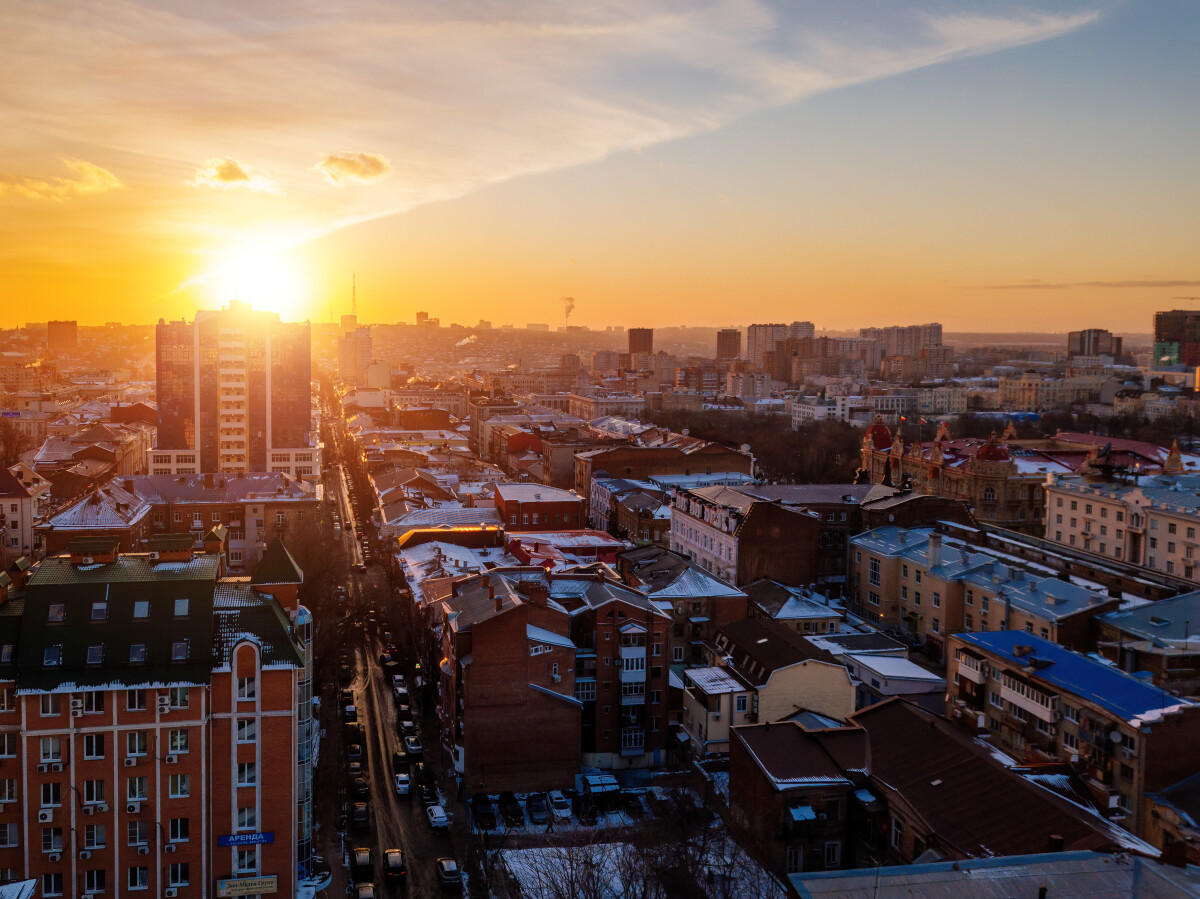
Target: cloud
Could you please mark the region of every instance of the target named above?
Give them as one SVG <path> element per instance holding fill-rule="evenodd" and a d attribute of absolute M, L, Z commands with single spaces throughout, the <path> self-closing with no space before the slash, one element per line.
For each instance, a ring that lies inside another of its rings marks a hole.
<path fill-rule="evenodd" d="M 271 178 L 249 166 L 228 157 L 218 159 L 209 159 L 197 170 L 193 180 L 188 183 L 194 187 L 207 187 L 219 189 L 242 189 L 254 192 L 281 193 L 279 186 Z"/>
<path fill-rule="evenodd" d="M 122 187 L 122 183 L 111 171 L 83 160 L 63 159 L 62 163 L 75 173 L 75 177 L 55 177 L 48 180 L 8 173 L 0 173 L 0 196 L 11 195 L 27 198 L 59 201 L 84 194 L 104 192 Z"/>
<path fill-rule="evenodd" d="M 1017 290 L 1058 290 L 1083 288 L 1102 289 L 1142 289 L 1165 288 L 1185 288 L 1200 287 L 1200 280 L 1144 280 L 1065 282 L 1046 282 L 1038 280 L 1032 280 L 1024 282 L 1008 284 L 978 285 L 973 289 L 1010 291 Z"/>
<path fill-rule="evenodd" d="M 349 181 L 365 182 L 383 177 L 391 171 L 391 165 L 388 159 L 382 155 L 371 153 L 344 153 L 325 157 L 313 168 L 325 176 L 329 182 L 340 186 Z"/>

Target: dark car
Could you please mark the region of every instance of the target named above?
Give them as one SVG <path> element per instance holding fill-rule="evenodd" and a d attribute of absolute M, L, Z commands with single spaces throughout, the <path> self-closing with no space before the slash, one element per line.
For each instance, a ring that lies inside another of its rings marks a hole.
<path fill-rule="evenodd" d="M 412 759 L 419 759 L 423 758 L 423 746 L 418 736 L 410 736 L 403 739 L 404 746 L 406 754 Z"/>
<path fill-rule="evenodd" d="M 527 796 L 526 803 L 526 809 L 530 822 L 535 825 L 543 825 L 547 823 L 549 819 L 549 810 L 545 793 L 532 793 Z"/>
<path fill-rule="evenodd" d="M 500 794 L 499 801 L 500 811 L 506 825 L 510 827 L 523 826 L 525 822 L 524 812 L 514 793 L 510 791 L 506 791 Z"/>
<path fill-rule="evenodd" d="M 401 720 L 397 724 L 398 735 L 402 738 L 413 736 L 418 736 L 418 730 L 415 722 L 408 720 Z"/>
<path fill-rule="evenodd" d="M 347 748 L 346 753 L 347 759 L 352 762 L 364 763 L 364 755 L 361 744 L 357 743 L 351 743 Z"/>
<path fill-rule="evenodd" d="M 455 859 L 442 857 L 437 859 L 435 863 L 438 883 L 444 889 L 461 891 L 463 881 L 461 872 Z"/>
<path fill-rule="evenodd" d="M 359 776 L 352 779 L 351 784 L 351 791 L 354 796 L 360 799 L 364 799 L 368 797 L 370 792 L 369 785 L 364 777 Z"/>
<path fill-rule="evenodd" d="M 369 829 L 369 812 L 368 805 L 364 802 L 355 802 L 352 809 L 351 820 L 352 828 L 356 831 L 364 831 Z"/>
<path fill-rule="evenodd" d="M 364 770 L 361 762 L 355 761 L 350 761 L 347 766 L 348 770 L 348 777 L 352 780 L 356 778 L 360 778 L 364 776 Z"/>
<path fill-rule="evenodd" d="M 374 871 L 371 849 L 363 846 L 352 850 L 350 867 L 351 879 L 355 882 L 368 881 L 373 877 Z"/>
<path fill-rule="evenodd" d="M 487 794 L 477 794 L 472 797 L 470 805 L 472 817 L 477 828 L 481 831 L 491 831 L 497 829 L 498 821 L 494 806 Z"/>
<path fill-rule="evenodd" d="M 392 753 L 392 766 L 395 773 L 407 772 L 408 768 L 408 761 L 406 755 L 402 752 L 396 751 Z"/>
<path fill-rule="evenodd" d="M 412 719 L 411 707 L 405 702 L 397 701 L 396 704 L 396 712 L 398 723 L 404 721 L 411 721 Z"/>
<path fill-rule="evenodd" d="M 423 783 L 418 785 L 418 794 L 423 805 L 427 808 L 439 804 L 439 799 L 438 792 L 436 786 L 431 783 Z"/>
<path fill-rule="evenodd" d="M 342 706 L 353 705 L 355 700 L 353 690 L 348 688 L 340 690 L 340 701 Z"/>
<path fill-rule="evenodd" d="M 404 855 L 400 849 L 386 849 L 384 852 L 383 867 L 385 882 L 392 885 L 397 885 L 404 882 L 407 873 Z"/>

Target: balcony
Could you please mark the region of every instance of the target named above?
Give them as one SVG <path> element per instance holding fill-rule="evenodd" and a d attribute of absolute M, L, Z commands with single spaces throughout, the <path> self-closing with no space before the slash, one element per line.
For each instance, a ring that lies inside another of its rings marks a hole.
<path fill-rule="evenodd" d="M 645 728 L 630 728 L 622 730 L 621 735 L 621 753 L 622 757 L 629 757 L 641 755 L 645 753 Z"/>

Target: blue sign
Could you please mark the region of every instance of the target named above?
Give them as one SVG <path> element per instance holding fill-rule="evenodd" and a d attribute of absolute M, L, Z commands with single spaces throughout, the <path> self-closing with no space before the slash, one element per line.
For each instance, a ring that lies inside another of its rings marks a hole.
<path fill-rule="evenodd" d="M 274 832 L 267 832 L 265 833 L 248 833 L 229 835 L 219 835 L 218 840 L 218 846 L 225 847 L 248 845 L 258 845 L 274 843 Z"/>
<path fill-rule="evenodd" d="M 20 413 L 15 411 L 3 411 L 5 412 L 0 412 L 0 416 L 4 418 L 20 418 Z"/>

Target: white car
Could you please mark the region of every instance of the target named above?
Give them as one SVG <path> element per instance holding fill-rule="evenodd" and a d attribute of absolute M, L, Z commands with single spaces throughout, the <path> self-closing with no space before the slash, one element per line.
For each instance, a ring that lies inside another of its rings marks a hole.
<path fill-rule="evenodd" d="M 398 796 L 408 796 L 411 792 L 411 780 L 408 774 L 401 773 L 395 775 L 395 791 Z"/>
<path fill-rule="evenodd" d="M 562 820 L 570 820 L 571 816 L 571 803 L 565 796 L 562 791 L 555 790 L 547 794 L 547 800 L 551 813 L 555 819 Z"/>
<path fill-rule="evenodd" d="M 427 818 L 432 829 L 436 831 L 441 830 L 447 830 L 449 827 L 449 818 L 444 808 L 439 805 L 433 805 L 426 809 Z"/>

